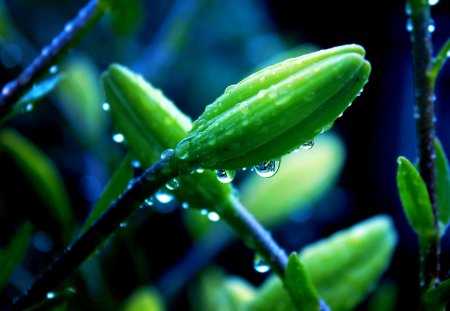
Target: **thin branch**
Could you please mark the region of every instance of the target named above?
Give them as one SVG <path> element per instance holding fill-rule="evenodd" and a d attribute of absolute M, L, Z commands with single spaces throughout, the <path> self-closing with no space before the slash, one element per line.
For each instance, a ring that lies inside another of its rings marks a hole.
<path fill-rule="evenodd" d="M 413 51 L 414 79 L 416 107 L 416 123 L 418 142 L 419 166 L 421 175 L 426 185 L 431 203 L 433 212 L 435 225 L 433 238 L 427 239 L 425 246 L 421 240 L 421 286 L 423 294 L 429 289 L 434 287 L 439 278 L 439 255 L 440 251 L 437 206 L 435 160 L 434 140 L 435 138 L 435 131 L 434 122 L 435 118 L 434 109 L 434 80 L 430 79 L 430 72 L 432 64 L 432 50 L 431 33 L 429 30 L 430 20 L 430 8 L 427 1 L 417 0 L 409 0 L 411 11 L 410 17 L 412 22 L 411 39 Z"/>
<path fill-rule="evenodd" d="M 63 31 L 53 39 L 51 43 L 42 49 L 41 52 L 25 70 L 14 80 L 9 82 L 3 86 L 0 96 L 0 120 L 9 114 L 13 106 L 26 91 L 30 89 L 35 82 L 42 76 L 47 73 L 49 68 L 78 40 L 102 17 L 106 10 L 105 5 L 102 0 L 91 0 L 85 7 L 81 9 L 76 17 L 65 25 Z"/>
<path fill-rule="evenodd" d="M 143 201 L 155 192 L 172 178 L 178 175 L 178 171 L 171 168 L 169 162 L 169 158 L 164 158 L 145 171 L 118 199 L 111 204 L 109 208 L 80 238 L 67 248 L 63 254 L 51 265 L 47 269 L 36 281 L 28 291 L 26 291 L 8 306 L 3 310 L 23 310 L 34 305 L 44 299 L 47 293 L 54 290 L 77 269 L 79 265 L 103 243 L 114 231 L 118 229 L 121 223 L 127 220 L 130 216 L 136 212 Z"/>
<path fill-rule="evenodd" d="M 449 38 L 439 52 L 435 58 L 432 64 L 432 66 L 430 70 L 429 75 L 430 78 L 432 83 L 435 84 L 435 81 L 438 75 L 445 63 L 449 56 L 450 52 L 450 38 Z"/>

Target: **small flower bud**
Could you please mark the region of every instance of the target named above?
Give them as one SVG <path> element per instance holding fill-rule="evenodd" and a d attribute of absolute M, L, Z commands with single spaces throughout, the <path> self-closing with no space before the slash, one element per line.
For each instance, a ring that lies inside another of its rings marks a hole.
<path fill-rule="evenodd" d="M 255 73 L 235 85 L 228 87 L 223 95 L 210 105 L 194 124 L 187 138 L 180 142 L 175 149 L 175 154 L 188 167 L 200 167 L 214 169 L 235 169 L 251 166 L 266 161 L 278 158 L 297 148 L 330 127 L 360 92 L 367 81 L 371 69 L 370 65 L 364 58 L 364 49 L 357 45 L 345 45 L 338 47 L 320 51 L 284 61 Z"/>

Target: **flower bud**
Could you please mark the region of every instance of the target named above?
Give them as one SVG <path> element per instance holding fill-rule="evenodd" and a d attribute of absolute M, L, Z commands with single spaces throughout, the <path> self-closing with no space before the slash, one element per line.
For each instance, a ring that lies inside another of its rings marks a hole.
<path fill-rule="evenodd" d="M 229 87 L 225 91 L 214 103 L 206 107 L 205 111 L 194 124 L 187 138 L 180 142 L 175 149 L 175 154 L 188 167 L 200 167 L 212 169 L 236 169 L 278 158 L 297 148 L 329 128 L 358 95 L 367 81 L 370 71 L 370 65 L 364 58 L 364 49 L 357 45 L 346 45 L 290 59 L 264 69 Z"/>

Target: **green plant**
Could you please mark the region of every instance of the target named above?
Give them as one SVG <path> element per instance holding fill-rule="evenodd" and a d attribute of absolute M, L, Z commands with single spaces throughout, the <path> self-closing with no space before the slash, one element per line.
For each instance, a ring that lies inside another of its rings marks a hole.
<path fill-rule="evenodd" d="M 0 130 L 0 150 L 12 158 L 25 173 L 46 205 L 47 211 L 60 225 L 61 243 L 68 246 L 27 290 L 14 299 L 4 310 L 67 308 L 74 291 L 63 283 L 85 262 L 84 270 L 96 264 L 95 252 L 99 251 L 113 233 L 120 237 L 134 231 L 127 225 L 133 214 L 153 213 L 155 204 L 168 203 L 175 198 L 187 209 L 185 222 L 197 239 L 196 256 L 206 247 L 203 238 L 216 237 L 220 246 L 230 241 L 232 236 L 223 225 L 212 225 L 221 218 L 255 254 L 255 269 L 260 272 L 275 272 L 258 288 L 241 277 L 232 277 L 215 267 L 200 274 L 194 301 L 197 308 L 207 310 L 350 310 L 366 299 L 388 267 L 397 242 L 397 234 L 389 215 L 378 215 L 287 255 L 265 227 L 273 228 L 282 223 L 294 209 L 304 211 L 308 209 L 306 199 L 315 200 L 332 186 L 340 171 L 345 153 L 339 139 L 326 132 L 360 94 L 369 77 L 371 65 L 365 58 L 365 49 L 358 45 L 349 44 L 283 59 L 230 86 L 193 122 L 169 99 L 140 75 L 122 65 L 112 64 L 101 76 L 102 88 L 106 100 L 102 105 L 110 114 L 117 132 L 113 139 L 126 143 L 127 152 L 78 233 L 68 198 L 56 168 L 45 155 L 21 134 L 6 126 Z M 397 178 L 399 192 L 407 218 L 419 238 L 421 257 L 421 307 L 426 310 L 444 309 L 448 299 L 448 280 L 439 283 L 439 242 L 450 221 L 449 176 L 447 159 L 440 143 L 434 137 L 434 88 L 436 79 L 450 48 L 447 42 L 435 59 L 431 59 L 431 36 L 428 22 L 430 18 L 428 1 L 410 0 L 407 5 L 411 20 L 418 109 L 419 170 L 404 157 L 400 157 Z M 112 14 L 116 27 L 122 20 L 116 18 L 127 4 L 120 1 L 92 0 L 16 79 L 4 86 L 0 98 L 0 118 L 2 125 L 21 113 L 31 111 L 37 102 L 56 87 L 67 105 L 62 108 L 74 131 L 94 134 L 91 139 L 80 139 L 85 146 L 101 154 L 103 145 L 96 145 L 96 140 L 105 135 L 105 122 L 93 107 L 100 96 L 94 87 L 85 97 L 86 85 L 79 82 L 90 77 L 89 63 L 80 59 L 66 69 L 73 75 L 55 74 L 52 66 L 105 14 Z M 33 227 L 26 221 L 16 235 L 0 253 L 0 261 L 5 267 L 0 279 L 0 287 L 4 286 L 24 254 Z M 122 305 L 123 310 L 165 310 L 165 303 L 156 286 L 137 289 Z M 260 184 L 261 179 L 247 181 L 239 198 L 231 184 L 237 170 L 251 167 L 261 177 L 273 177 L 271 183 Z M 317 153 L 309 159 L 291 160 L 300 146 L 310 150 L 315 140 Z M 316 178 L 297 179 L 296 172 L 309 169 L 316 171 Z M 71 103 L 72 97 L 79 97 L 80 109 Z M 280 168 L 280 160 L 287 168 L 274 177 Z M 179 288 L 173 288 L 165 297 L 173 296 Z M 285 186 L 297 182 L 298 190 Z M 255 198 L 254 191 L 265 193 Z M 177 44 L 183 40 L 175 36 Z"/>

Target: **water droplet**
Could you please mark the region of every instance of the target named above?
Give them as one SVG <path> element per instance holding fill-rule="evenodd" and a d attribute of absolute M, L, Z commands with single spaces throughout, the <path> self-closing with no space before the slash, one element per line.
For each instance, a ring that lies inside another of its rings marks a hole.
<path fill-rule="evenodd" d="M 188 209 L 189 207 L 189 203 L 185 202 L 182 203 L 182 208 L 184 209 Z"/>
<path fill-rule="evenodd" d="M 46 298 L 48 299 L 52 299 L 56 297 L 56 294 L 53 292 L 49 292 L 46 294 Z"/>
<path fill-rule="evenodd" d="M 269 271 L 270 271 L 270 267 L 264 259 L 259 253 L 256 253 L 254 259 L 254 264 L 253 266 L 255 270 L 256 271 L 260 273 L 265 273 Z"/>
<path fill-rule="evenodd" d="M 8 96 L 11 92 L 14 86 L 14 82 L 11 82 L 7 83 L 2 89 L 2 93 L 1 91 L 2 96 Z"/>
<path fill-rule="evenodd" d="M 430 6 L 433 6 L 439 3 L 439 0 L 429 0 L 428 2 Z"/>
<path fill-rule="evenodd" d="M 434 21 L 432 18 L 430 18 L 428 26 L 428 32 L 433 33 L 435 30 L 436 29 Z"/>
<path fill-rule="evenodd" d="M 221 169 L 216 171 L 216 175 L 218 180 L 223 183 L 229 183 L 233 180 L 235 175 L 235 171 L 231 170 L 227 170 Z"/>
<path fill-rule="evenodd" d="M 202 168 L 197 168 L 195 171 L 198 173 L 203 173 L 204 171 L 204 169 Z"/>
<path fill-rule="evenodd" d="M 309 141 L 305 143 L 302 145 L 302 149 L 307 150 L 309 150 L 313 148 L 314 144 L 314 140 L 310 140 L 312 141 Z"/>
<path fill-rule="evenodd" d="M 162 190 L 160 190 L 155 193 L 155 198 L 160 202 L 164 204 L 169 203 L 172 201 L 173 201 L 174 197 L 173 195 L 169 193 Z"/>
<path fill-rule="evenodd" d="M 105 101 L 106 102 L 103 102 L 102 106 L 102 110 L 105 111 L 109 111 L 110 109 L 110 105 L 109 103 Z"/>
<path fill-rule="evenodd" d="M 448 59 L 450 56 L 450 50 L 446 52 L 448 53 L 446 55 Z"/>
<path fill-rule="evenodd" d="M 59 70 L 59 69 L 57 65 L 54 65 L 50 67 L 49 72 L 51 74 L 56 74 Z"/>
<path fill-rule="evenodd" d="M 126 140 L 125 139 L 124 135 L 120 133 L 115 133 L 117 134 L 113 134 L 112 139 L 113 137 L 113 140 L 117 143 L 122 143 Z"/>
<path fill-rule="evenodd" d="M 140 162 L 136 160 L 132 160 L 131 163 L 132 167 L 136 169 L 137 169 L 141 168 L 141 164 Z"/>
<path fill-rule="evenodd" d="M 28 103 L 25 107 L 25 112 L 30 112 L 32 111 L 34 107 L 32 103 Z"/>
<path fill-rule="evenodd" d="M 171 180 L 165 185 L 168 190 L 174 190 L 178 188 L 179 186 L 179 180 L 178 178 L 174 178 Z"/>
<path fill-rule="evenodd" d="M 343 116 L 343 112 L 339 114 L 338 117 L 339 118 Z"/>
<path fill-rule="evenodd" d="M 148 197 L 150 198 L 146 198 L 144 201 L 145 205 L 148 206 L 152 206 L 154 205 L 153 198 L 154 197 Z"/>
<path fill-rule="evenodd" d="M 268 178 L 274 176 L 277 172 L 279 168 L 280 164 L 280 160 L 269 160 L 271 161 L 267 161 L 257 164 L 259 165 L 254 166 L 254 168 L 257 174 L 262 177 Z"/>
<path fill-rule="evenodd" d="M 407 2 L 405 6 L 405 13 L 409 16 L 410 16 L 412 11 L 411 12 L 411 7 L 409 2 Z"/>
<path fill-rule="evenodd" d="M 220 218 L 219 214 L 218 214 L 215 212 L 209 212 L 207 217 L 208 217 L 209 220 L 213 222 L 216 222 L 220 220 Z"/>
<path fill-rule="evenodd" d="M 71 22 L 67 23 L 64 27 L 64 31 L 69 32 L 73 29 L 73 24 L 74 23 Z"/>
<path fill-rule="evenodd" d="M 409 18 L 408 18 L 406 26 L 406 30 L 409 32 L 413 31 L 413 24 L 411 19 Z"/>
<path fill-rule="evenodd" d="M 206 209 L 201 209 L 200 212 L 201 215 L 207 215 L 208 214 L 208 210 Z"/>
<path fill-rule="evenodd" d="M 48 46 L 44 47 L 41 51 L 41 55 L 45 57 L 46 56 L 50 53 L 50 48 L 51 47 Z"/>
<path fill-rule="evenodd" d="M 234 89 L 236 85 L 233 84 L 229 86 L 225 89 L 224 93 L 226 94 L 229 93 Z"/>
<path fill-rule="evenodd" d="M 364 90 L 363 88 L 362 88 L 357 95 L 358 98 L 362 93 Z"/>
<path fill-rule="evenodd" d="M 166 159 L 173 153 L 173 149 L 166 149 L 168 150 L 164 150 L 161 154 L 160 158 L 162 159 Z"/>
<path fill-rule="evenodd" d="M 127 225 L 127 222 L 121 222 L 120 225 L 121 228 L 123 228 L 127 227 L 128 223 Z"/>

